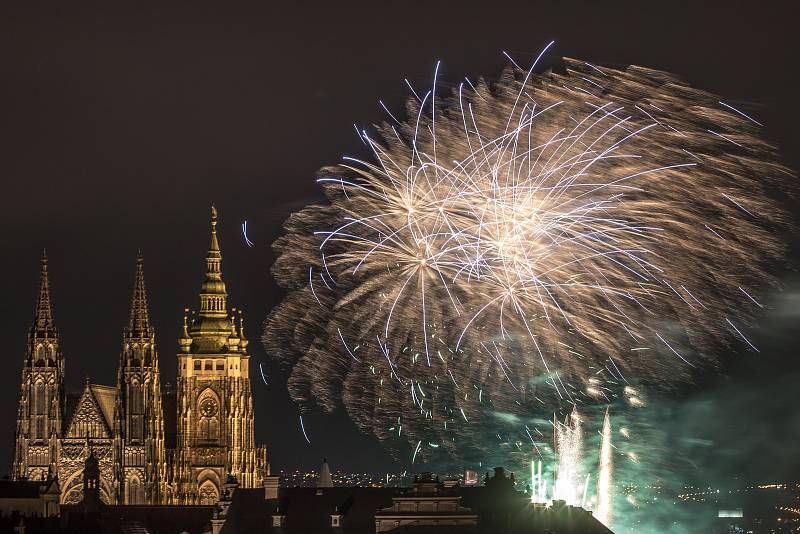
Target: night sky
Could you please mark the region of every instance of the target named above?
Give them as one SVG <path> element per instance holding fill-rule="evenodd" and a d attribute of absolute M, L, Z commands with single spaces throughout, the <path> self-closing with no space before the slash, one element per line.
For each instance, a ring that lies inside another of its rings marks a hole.
<path fill-rule="evenodd" d="M 144 253 L 147 286 L 160 355 L 162 382 L 174 382 L 176 342 L 184 306 L 196 307 L 208 241 L 209 204 L 219 207 L 223 270 L 231 305 L 244 309 L 250 343 L 258 441 L 268 443 L 273 468 L 317 468 L 326 455 L 335 469 L 381 470 L 398 468 L 370 437 L 363 436 L 342 416 L 310 415 L 305 423 L 312 443 L 307 445 L 285 386 L 286 374 L 268 359 L 258 341 L 266 313 L 282 296 L 267 272 L 273 260 L 270 247 L 288 213 L 320 197 L 313 175 L 318 168 L 364 150 L 352 127 L 385 119 L 377 99 L 399 112 L 408 92 L 402 78 L 429 87 L 436 61 L 442 59 L 441 80 L 457 83 L 464 75 L 495 77 L 505 64 L 504 49 L 525 65 L 552 38 L 557 41 L 549 60 L 568 55 L 611 66 L 638 64 L 675 72 L 697 87 L 722 95 L 759 118 L 791 167 L 799 169 L 797 16 L 778 7 L 764 8 L 758 3 L 720 3 L 721 8 L 700 7 L 698 2 L 611 4 L 596 2 L 520 2 L 518 7 L 494 1 L 471 7 L 462 2 L 372 3 L 357 7 L 331 1 L 320 7 L 264 2 L 250 8 L 226 6 L 177 8 L 109 5 L 86 7 L 68 3 L 0 8 L 0 158 L 2 244 L 0 330 L 5 363 L 0 394 L 0 474 L 10 469 L 20 372 L 38 285 L 40 253 L 47 247 L 56 322 L 62 336 L 67 391 L 79 390 L 87 374 L 97 383 L 114 384 L 123 327 L 127 322 L 137 249 Z M 717 423 L 688 429 L 712 440 L 798 441 L 800 422 L 795 396 L 774 393 L 790 391 L 800 373 L 796 356 L 800 287 L 790 265 L 779 275 L 786 285 L 756 336 L 763 352 L 738 355 L 725 371 L 729 378 L 711 378 L 675 394 L 679 399 L 708 400 L 701 418 Z M 771 461 L 776 472 L 797 473 L 800 461 L 789 453 Z M 255 248 L 247 248 L 239 226 L 246 219 Z M 796 236 L 786 236 L 795 265 L 798 251 Z M 259 361 L 270 379 L 267 387 L 259 379 Z M 684 404 L 675 413 L 693 411 L 697 404 Z"/>

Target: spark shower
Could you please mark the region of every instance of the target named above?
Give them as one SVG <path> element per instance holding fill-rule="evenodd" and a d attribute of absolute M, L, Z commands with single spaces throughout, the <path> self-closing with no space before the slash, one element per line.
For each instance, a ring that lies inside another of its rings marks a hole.
<path fill-rule="evenodd" d="M 357 134 L 372 156 L 321 169 L 317 178 L 327 200 L 293 213 L 285 223 L 286 233 L 272 245 L 278 256 L 271 272 L 288 294 L 266 320 L 264 339 L 267 352 L 291 368 L 289 391 L 302 410 L 343 408 L 361 429 L 376 436 L 404 462 L 480 463 L 495 453 L 523 458 L 542 453 L 554 431 L 548 415 L 569 412 L 575 404 L 611 404 L 629 385 L 665 389 L 691 380 L 695 373 L 715 367 L 723 349 L 758 350 L 748 336 L 765 287 L 774 282 L 769 272 L 785 255 L 776 231 L 787 223 L 787 215 L 771 197 L 792 178 L 755 119 L 715 95 L 693 88 L 673 74 L 636 66 L 614 69 L 564 57 L 562 71 L 536 71 L 548 45 L 528 69 L 512 62 L 495 82 L 465 79 L 452 90 L 442 89 L 438 63 L 430 90 L 411 89 L 404 117 L 387 109 L 387 122 Z"/>

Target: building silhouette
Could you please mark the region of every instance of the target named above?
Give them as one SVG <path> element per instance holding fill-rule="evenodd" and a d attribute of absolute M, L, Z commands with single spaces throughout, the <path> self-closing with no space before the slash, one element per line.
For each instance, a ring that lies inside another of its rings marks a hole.
<path fill-rule="evenodd" d="M 65 359 L 61 351 L 61 337 L 54 320 L 46 255 L 42 256 L 40 284 L 34 320 L 30 330 L 22 372 L 12 475 L 13 480 L 59 480 L 61 504 L 80 503 L 87 491 L 96 492 L 97 498 L 105 504 L 197 504 L 212 505 L 219 501 L 225 480 L 234 477 L 242 488 L 262 488 L 264 476 L 269 473 L 265 447 L 254 444 L 254 412 L 249 374 L 249 357 L 241 312 L 228 311 L 226 287 L 222 279 L 220 246 L 216 235 L 217 211 L 211 207 L 211 241 L 205 262 L 206 278 L 200 289 L 200 309 L 195 313 L 185 312 L 182 333 L 178 341 L 178 372 L 176 389 L 161 386 L 155 330 L 150 322 L 142 255 L 138 255 L 129 320 L 123 331 L 116 385 L 110 386 L 94 384 L 87 378 L 82 391 L 75 396 L 64 392 Z M 96 485 L 87 481 L 83 471 L 88 462 L 96 472 Z"/>

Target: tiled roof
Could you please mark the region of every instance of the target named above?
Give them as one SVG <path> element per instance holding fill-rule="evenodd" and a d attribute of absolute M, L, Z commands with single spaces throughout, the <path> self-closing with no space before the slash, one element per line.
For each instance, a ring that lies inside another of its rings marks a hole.
<path fill-rule="evenodd" d="M 91 389 L 101 409 L 103 415 L 109 428 L 113 428 L 114 407 L 118 390 L 114 387 L 96 384 L 91 384 Z"/>
<path fill-rule="evenodd" d="M 65 406 L 64 417 L 62 422 L 63 426 L 62 433 L 66 434 L 69 424 L 81 398 L 82 392 L 68 392 L 65 396 Z"/>

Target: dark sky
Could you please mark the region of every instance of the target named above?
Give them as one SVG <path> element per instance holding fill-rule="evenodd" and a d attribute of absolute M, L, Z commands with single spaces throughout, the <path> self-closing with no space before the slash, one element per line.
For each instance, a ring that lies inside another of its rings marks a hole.
<path fill-rule="evenodd" d="M 208 205 L 213 201 L 220 209 L 224 275 L 232 305 L 245 309 L 256 378 L 260 361 L 271 378 L 269 387 L 254 377 L 258 440 L 269 444 L 274 467 L 317 467 L 325 454 L 337 469 L 382 469 L 391 464 L 372 439 L 362 436 L 341 417 L 310 416 L 306 424 L 313 445 L 306 444 L 284 384 L 286 375 L 267 359 L 258 341 L 264 316 L 281 295 L 267 273 L 273 259 L 269 247 L 289 212 L 319 197 L 313 172 L 361 149 L 351 124 L 365 125 L 383 118 L 378 99 L 398 111 L 406 95 L 404 76 L 417 85 L 430 85 L 435 61 L 442 59 L 441 79 L 455 82 L 465 75 L 496 76 L 504 65 L 503 49 L 526 63 L 551 39 L 557 40 L 553 55 L 578 57 L 608 65 L 640 64 L 679 73 L 695 85 L 745 105 L 768 126 L 768 135 L 780 145 L 789 165 L 797 169 L 800 144 L 797 134 L 798 18 L 777 4 L 719 2 L 719 9 L 687 2 L 617 4 L 576 0 L 571 3 L 527 1 L 514 5 L 501 2 L 373 2 L 359 7 L 342 1 L 302 7 L 290 2 L 261 2 L 250 7 L 190 4 L 185 8 L 53 3 L 37 7 L 21 2 L 0 8 L 0 155 L 2 245 L 0 331 L 5 363 L 0 393 L 0 471 L 11 461 L 20 368 L 34 305 L 41 248 L 48 248 L 56 321 L 62 335 L 67 389 L 78 389 L 88 373 L 95 382 L 113 384 L 130 299 L 137 247 L 143 250 L 152 317 L 157 330 L 163 382 L 174 382 L 176 340 L 184 306 L 196 306 L 208 236 Z M 784 363 L 794 352 L 796 335 L 770 348 L 773 360 Z M 239 226 L 246 218 L 255 248 L 245 246 Z M 798 299 L 788 300 L 790 328 L 797 324 Z M 769 385 L 770 365 L 756 380 Z M 750 367 L 733 379 L 747 381 Z"/>

